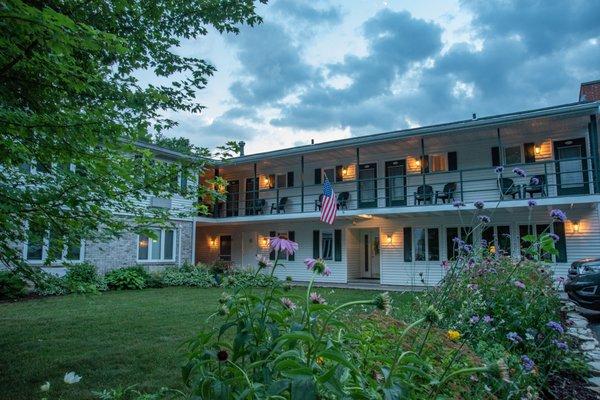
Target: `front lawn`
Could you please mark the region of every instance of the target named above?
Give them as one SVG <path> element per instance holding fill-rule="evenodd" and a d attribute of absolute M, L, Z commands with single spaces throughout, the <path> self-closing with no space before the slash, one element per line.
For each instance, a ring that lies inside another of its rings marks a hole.
<path fill-rule="evenodd" d="M 205 289 L 175 287 L 160 289 L 148 289 L 141 291 L 113 291 L 94 296 L 72 295 L 0 304 L 0 386 L 3 398 L 14 400 L 41 398 L 40 386 L 47 380 L 52 381 L 54 395 L 61 394 L 64 399 L 93 398 L 91 390 L 129 386 L 136 383 L 139 390 L 156 390 L 161 387 L 181 388 L 180 366 L 186 354 L 181 345 L 195 334 L 217 307 L 217 300 L 223 291 L 219 288 Z M 374 292 L 326 288 L 318 289 L 331 302 L 340 303 L 354 299 L 371 298 Z M 395 312 L 402 314 L 410 312 L 412 293 L 399 294 L 393 293 Z M 62 383 L 62 377 L 66 371 L 74 371 L 84 377 L 80 383 L 69 386 Z M 301 293 L 301 287 L 294 292 Z"/>

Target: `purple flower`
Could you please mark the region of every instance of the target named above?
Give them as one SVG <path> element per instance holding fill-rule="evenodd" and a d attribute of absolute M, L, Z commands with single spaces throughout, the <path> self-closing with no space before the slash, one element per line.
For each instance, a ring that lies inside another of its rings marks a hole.
<path fill-rule="evenodd" d="M 525 289 L 526 285 L 521 281 L 520 280 L 516 280 L 515 282 L 514 280 L 514 284 L 517 288 L 524 289 Z"/>
<path fill-rule="evenodd" d="M 484 202 L 485 201 L 478 200 L 473 203 L 475 207 L 475 208 L 479 209 L 483 209 L 485 205 Z"/>
<path fill-rule="evenodd" d="M 315 292 L 312 292 L 309 297 L 309 300 L 314 304 L 326 304 L 326 302 L 324 298 L 322 296 Z"/>
<path fill-rule="evenodd" d="M 506 338 L 514 343 L 518 343 L 522 342 L 522 338 L 515 332 L 509 332 L 506 336 Z"/>
<path fill-rule="evenodd" d="M 464 241 L 463 241 L 459 238 L 458 237 L 454 237 L 452 240 L 457 246 L 462 247 L 464 245 Z"/>
<path fill-rule="evenodd" d="M 281 236 L 275 237 L 270 238 L 270 249 L 277 252 L 281 252 L 287 256 L 292 255 L 298 250 L 298 243 L 287 239 L 285 236 Z"/>
<path fill-rule="evenodd" d="M 479 322 L 480 321 L 480 317 L 476 315 L 474 315 L 469 319 L 469 323 L 471 324 L 475 324 Z"/>
<path fill-rule="evenodd" d="M 495 169 L 495 173 L 498 174 L 502 174 L 504 171 L 504 167 L 502 166 L 497 166 Z"/>
<path fill-rule="evenodd" d="M 535 363 L 526 355 L 522 355 L 521 358 L 522 365 L 523 369 L 527 372 L 531 372 L 535 366 Z"/>
<path fill-rule="evenodd" d="M 561 276 L 556 279 L 559 284 L 562 283 L 564 283 L 565 279 L 565 278 Z"/>
<path fill-rule="evenodd" d="M 564 222 L 567 220 L 567 216 L 566 215 L 562 210 L 558 209 L 552 209 L 550 213 L 550 217 L 557 221 Z"/>
<path fill-rule="evenodd" d="M 549 321 L 546 326 L 560 334 L 562 334 L 564 333 L 564 329 L 561 324 L 555 321 Z"/>
<path fill-rule="evenodd" d="M 457 208 L 464 207 L 465 205 L 465 203 L 461 201 L 457 200 L 456 199 L 453 203 L 453 206 Z"/>
<path fill-rule="evenodd" d="M 557 235 L 553 233 L 549 233 L 548 235 L 554 242 L 558 242 L 560 239 L 561 238 Z"/>
<path fill-rule="evenodd" d="M 464 244 L 461 249 L 466 253 L 470 253 L 473 249 L 472 245 L 468 244 Z"/>
<path fill-rule="evenodd" d="M 555 339 L 553 339 L 552 342 L 559 350 L 568 350 L 568 346 L 566 342 Z"/>
<path fill-rule="evenodd" d="M 312 258 L 306 258 L 304 262 L 307 267 L 308 270 L 312 270 L 317 262 L 318 261 Z"/>
<path fill-rule="evenodd" d="M 526 173 L 523 169 L 516 167 L 511 171 L 514 173 L 514 174 L 520 177 L 526 177 Z"/>
<path fill-rule="evenodd" d="M 292 310 L 292 311 L 296 309 L 297 306 L 296 305 L 291 299 L 284 297 L 280 299 L 282 305 L 287 309 Z"/>
<path fill-rule="evenodd" d="M 489 216 L 483 215 L 479 215 L 481 216 L 478 216 L 479 221 L 483 223 L 483 224 L 487 224 L 491 222 L 491 218 Z"/>
<path fill-rule="evenodd" d="M 532 208 L 536 206 L 537 205 L 537 201 L 533 199 L 530 199 L 528 202 L 528 206 Z"/>
<path fill-rule="evenodd" d="M 449 268 L 449 262 L 447 260 L 443 260 L 445 261 L 442 261 L 440 265 L 444 270 L 448 270 Z"/>
<path fill-rule="evenodd" d="M 469 284 L 468 283 L 467 288 L 474 291 L 478 290 L 479 286 L 476 284 Z"/>
<path fill-rule="evenodd" d="M 475 260 L 474 258 L 470 258 L 467 263 L 468 267 L 470 268 L 474 266 L 475 264 Z"/>
<path fill-rule="evenodd" d="M 530 185 L 534 186 L 539 185 L 540 182 L 538 178 L 536 177 L 532 177 L 530 180 Z"/>
<path fill-rule="evenodd" d="M 481 239 L 480 243 L 482 247 L 487 247 L 488 243 L 488 241 L 484 239 Z"/>
<path fill-rule="evenodd" d="M 483 322 L 488 324 L 490 323 L 494 320 L 491 316 L 487 315 L 486 314 L 483 318 Z"/>
<path fill-rule="evenodd" d="M 325 267 L 325 268 L 322 274 L 324 276 L 330 276 L 332 272 L 332 271 L 329 267 Z"/>

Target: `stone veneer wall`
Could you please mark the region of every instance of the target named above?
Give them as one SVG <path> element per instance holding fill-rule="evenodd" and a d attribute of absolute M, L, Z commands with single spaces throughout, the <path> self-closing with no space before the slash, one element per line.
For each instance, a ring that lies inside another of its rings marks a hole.
<path fill-rule="evenodd" d="M 175 228 L 177 237 L 175 250 L 175 261 L 162 263 L 152 262 L 137 262 L 137 244 L 138 236 L 134 233 L 125 233 L 119 238 L 106 242 L 86 242 L 85 247 L 85 261 L 92 263 L 98 268 L 98 272 L 102 274 L 114 269 L 135 265 L 142 265 L 146 266 L 152 271 L 161 269 L 165 267 L 179 265 L 179 242 L 181 239 L 181 263 L 186 262 L 192 262 L 192 235 L 193 223 L 190 221 L 173 221 Z"/>

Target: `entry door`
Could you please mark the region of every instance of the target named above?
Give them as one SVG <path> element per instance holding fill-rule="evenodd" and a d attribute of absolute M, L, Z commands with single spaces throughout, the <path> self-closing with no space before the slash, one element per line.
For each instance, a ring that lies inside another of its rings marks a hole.
<path fill-rule="evenodd" d="M 239 214 L 239 180 L 231 180 L 233 181 L 228 181 L 226 201 L 226 217 L 236 216 L 240 215 Z"/>
<path fill-rule="evenodd" d="M 571 140 L 556 142 L 554 144 L 555 156 L 557 161 L 556 165 L 557 179 L 557 189 L 558 195 L 562 195 L 585 194 L 589 193 L 587 170 L 586 152 L 585 139 L 580 138 Z"/>
<path fill-rule="evenodd" d="M 379 278 L 380 274 L 380 249 L 379 232 L 376 230 L 360 230 L 360 241 L 361 255 L 360 259 L 361 265 L 361 278 Z"/>
<path fill-rule="evenodd" d="M 363 164 L 359 166 L 359 172 L 358 176 L 359 182 L 359 191 L 358 195 L 359 199 L 359 208 L 372 208 L 377 207 L 377 184 L 376 180 L 377 176 L 377 163 L 371 163 L 369 164 Z"/>
<path fill-rule="evenodd" d="M 386 206 L 404 206 L 407 204 L 406 197 L 406 160 L 397 160 L 395 161 L 389 161 L 385 163 L 386 189 Z"/>
<path fill-rule="evenodd" d="M 245 215 L 255 215 L 255 202 L 254 200 L 258 198 L 258 178 L 247 178 L 245 188 Z"/>
<path fill-rule="evenodd" d="M 249 266 L 256 267 L 256 257 L 259 253 L 258 233 L 253 231 L 249 232 L 242 231 L 242 259 L 240 265 L 244 267 Z"/>

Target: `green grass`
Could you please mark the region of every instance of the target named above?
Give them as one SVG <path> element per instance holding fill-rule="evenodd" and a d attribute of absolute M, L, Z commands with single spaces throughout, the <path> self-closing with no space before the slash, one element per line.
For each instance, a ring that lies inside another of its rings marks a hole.
<path fill-rule="evenodd" d="M 38 399 L 42 397 L 38 387 L 48 380 L 52 385 L 50 398 L 77 399 L 93 398 L 92 390 L 130 386 L 135 383 L 138 390 L 155 391 L 161 387 L 182 388 L 180 367 L 185 357 L 184 341 L 194 336 L 217 307 L 217 300 L 223 289 L 166 288 L 137 291 L 108 292 L 95 296 L 72 295 L 0 304 L 0 386 L 2 399 Z M 340 289 L 318 289 L 332 303 L 372 297 L 374 292 Z M 409 313 L 412 294 L 393 294 L 398 313 Z M 66 371 L 74 371 L 84 377 L 80 383 L 70 386 L 61 382 Z M 293 292 L 298 295 L 303 289 L 297 288 Z"/>

